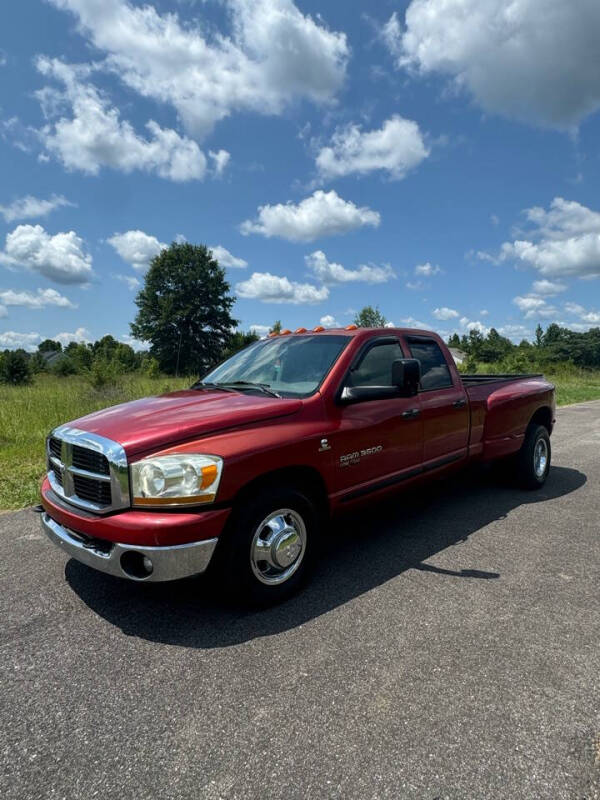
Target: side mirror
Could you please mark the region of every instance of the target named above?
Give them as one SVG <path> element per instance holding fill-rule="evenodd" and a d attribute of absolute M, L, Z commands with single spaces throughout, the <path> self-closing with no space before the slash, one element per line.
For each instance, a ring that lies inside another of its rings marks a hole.
<path fill-rule="evenodd" d="M 421 374 L 421 369 L 420 362 L 416 359 L 397 359 L 392 364 L 392 384 L 398 388 L 403 396 L 413 396 L 418 393 Z"/>

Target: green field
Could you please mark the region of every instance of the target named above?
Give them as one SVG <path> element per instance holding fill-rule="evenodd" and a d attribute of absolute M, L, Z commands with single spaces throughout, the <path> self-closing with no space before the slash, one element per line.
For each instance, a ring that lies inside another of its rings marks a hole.
<path fill-rule="evenodd" d="M 31 385 L 16 387 L 0 385 L 0 510 L 15 509 L 37 503 L 39 484 L 44 473 L 44 444 L 47 433 L 54 426 L 74 419 L 92 411 L 132 399 L 187 387 L 192 382 L 187 378 L 149 378 L 136 375 L 124 376 L 117 387 L 95 391 L 83 377 L 61 378 L 40 374 Z M 562 405 L 600 398 L 600 371 L 582 371 L 572 374 L 547 376 L 556 384 L 557 402 Z"/>

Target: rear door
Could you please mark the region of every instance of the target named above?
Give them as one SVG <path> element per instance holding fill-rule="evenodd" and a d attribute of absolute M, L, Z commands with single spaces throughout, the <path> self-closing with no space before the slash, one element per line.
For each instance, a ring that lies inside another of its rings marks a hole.
<path fill-rule="evenodd" d="M 435 338 L 420 336 L 405 336 L 407 355 L 420 361 L 421 365 L 421 381 L 419 394 L 420 406 L 423 423 L 423 459 L 425 467 L 436 467 L 435 462 L 448 463 L 466 456 L 467 452 L 469 432 L 469 407 L 466 392 L 456 372 L 450 369 L 443 352 Z"/>
<path fill-rule="evenodd" d="M 339 427 L 332 440 L 336 476 L 337 490 L 342 492 L 360 485 L 359 493 L 365 494 L 380 487 L 381 482 L 391 483 L 409 476 L 421 467 L 422 457 L 423 427 L 419 407 L 419 397 L 406 398 L 398 397 L 365 401 L 349 405 L 337 405 L 335 411 L 338 417 Z M 404 356 L 397 336 L 385 336 L 368 341 L 355 360 L 342 385 L 359 386 L 391 386 L 392 362 Z"/>

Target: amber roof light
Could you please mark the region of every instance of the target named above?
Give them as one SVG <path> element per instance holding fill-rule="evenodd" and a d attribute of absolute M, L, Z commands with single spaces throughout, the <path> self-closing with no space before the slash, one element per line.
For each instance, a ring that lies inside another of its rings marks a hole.
<path fill-rule="evenodd" d="M 297 334 L 307 333 L 307 329 L 304 327 L 300 327 L 295 330 L 296 335 Z"/>
<path fill-rule="evenodd" d="M 359 327 L 355 324 L 351 324 L 347 326 L 344 329 L 350 331 L 359 329 L 357 328 Z"/>
<path fill-rule="evenodd" d="M 321 332 L 325 330 L 326 329 L 322 326 L 319 325 L 313 328 L 313 332 Z"/>

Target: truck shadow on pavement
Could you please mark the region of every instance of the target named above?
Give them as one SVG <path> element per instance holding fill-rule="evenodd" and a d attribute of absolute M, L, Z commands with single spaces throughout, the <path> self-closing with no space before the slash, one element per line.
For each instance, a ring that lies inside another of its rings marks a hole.
<path fill-rule="evenodd" d="M 227 647 L 297 627 L 412 569 L 430 573 L 432 580 L 481 579 L 481 591 L 485 592 L 485 579 L 500 579 L 499 573 L 479 570 L 472 563 L 457 571 L 435 567 L 424 562 L 437 553 L 461 542 L 520 506 L 541 503 L 567 495 L 585 485 L 586 476 L 578 470 L 554 466 L 544 488 L 537 492 L 526 492 L 500 485 L 489 473 L 466 473 L 431 484 L 421 490 L 408 493 L 334 521 L 331 534 L 325 538 L 321 557 L 309 583 L 299 595 L 276 607 L 259 611 L 230 606 L 220 598 L 209 580 L 200 578 L 169 584 L 136 584 L 97 572 L 74 560 L 68 562 L 65 569 L 66 578 L 71 587 L 92 610 L 128 635 L 156 642 L 200 649 Z"/>

